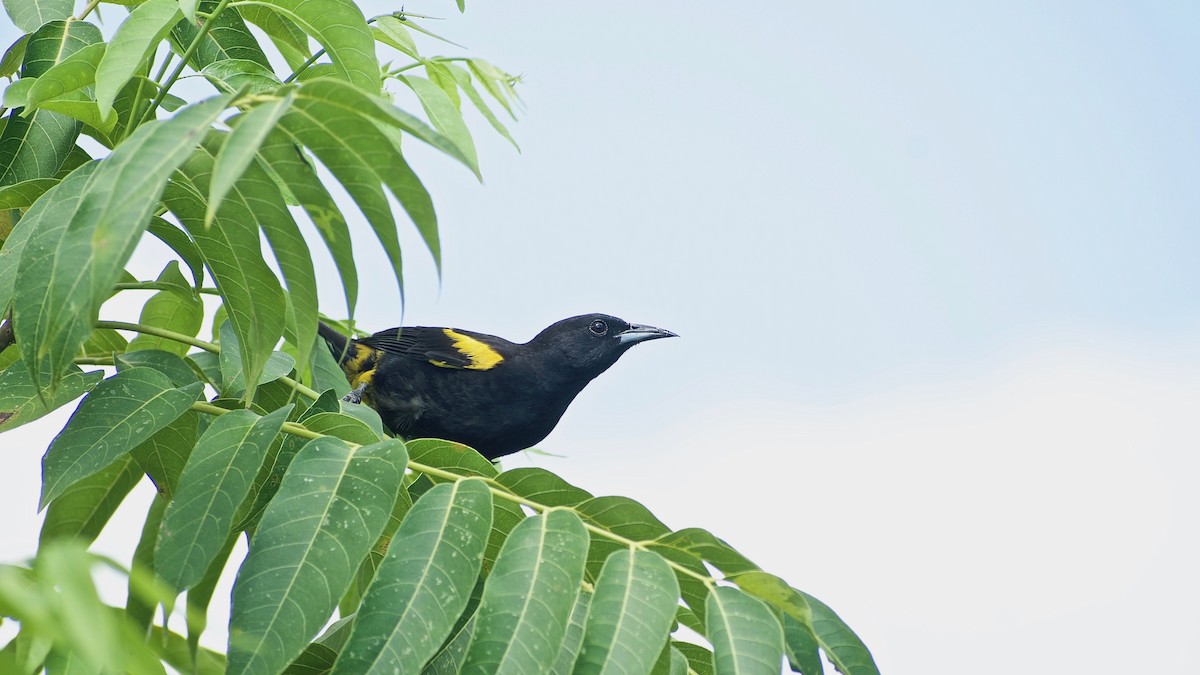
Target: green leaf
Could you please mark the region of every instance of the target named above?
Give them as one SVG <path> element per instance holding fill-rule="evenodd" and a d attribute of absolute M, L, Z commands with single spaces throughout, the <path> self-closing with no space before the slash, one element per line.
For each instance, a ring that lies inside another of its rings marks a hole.
<path fill-rule="evenodd" d="M 688 661 L 688 667 L 699 675 L 713 675 L 714 671 L 713 658 L 712 652 L 705 648 L 691 643 L 678 641 L 672 641 L 672 647 L 682 653 Z"/>
<path fill-rule="evenodd" d="M 690 554 L 711 564 L 728 577 L 759 570 L 759 567 L 734 549 L 727 543 L 701 528 L 687 528 L 679 531 L 669 533 L 656 540 L 655 547 L 668 547 Z"/>
<path fill-rule="evenodd" d="M 174 354 L 160 350 L 133 350 L 117 356 L 116 363 L 118 370 L 140 366 L 149 367 L 164 373 L 177 386 L 184 386 L 200 380 L 196 372 L 180 357 Z"/>
<path fill-rule="evenodd" d="M 641 504 L 629 498 L 616 496 L 603 496 L 582 502 L 575 509 L 585 521 L 601 527 L 632 541 L 650 541 L 669 532 L 669 529 Z M 596 579 L 604 563 L 610 554 L 624 547 L 608 538 L 593 534 L 588 563 L 588 580 Z"/>
<path fill-rule="evenodd" d="M 169 500 L 176 492 L 183 468 L 196 443 L 199 432 L 200 414 L 189 410 L 177 419 L 131 450 L 131 455 L 138 466 L 153 482 L 161 495 Z"/>
<path fill-rule="evenodd" d="M 23 59 L 27 45 L 29 34 L 27 33 L 17 38 L 6 50 L 0 60 L 0 77 L 10 78 L 17 73 Z"/>
<path fill-rule="evenodd" d="M 340 210 L 297 145 L 282 131 L 273 131 L 260 147 L 259 160 L 275 176 L 277 181 L 287 187 L 313 223 L 330 253 L 338 270 L 345 295 L 348 313 L 352 315 L 356 307 L 358 288 L 357 272 L 348 225 Z M 320 351 L 326 351 L 322 343 Z M 339 375 L 344 382 L 344 375 Z"/>
<path fill-rule="evenodd" d="M 308 36 L 294 22 L 267 6 L 246 4 L 235 8 L 245 20 L 256 25 L 269 37 L 291 69 L 295 70 L 305 62 L 309 55 Z"/>
<path fill-rule="evenodd" d="M 572 672 L 582 646 L 586 620 L 593 593 L 586 590 L 582 590 L 573 609 L 566 633 L 557 658 L 550 671 L 551 675 L 570 675 Z"/>
<path fill-rule="evenodd" d="M 737 588 L 717 586 L 709 594 L 706 607 L 707 623 L 707 637 L 713 646 L 715 669 L 718 675 L 736 674 L 741 675 L 779 675 L 783 655 L 783 631 L 776 616 L 765 604 Z"/>
<path fill-rule="evenodd" d="M 69 217 L 77 209 L 79 198 L 84 186 L 97 166 L 94 162 L 81 168 L 59 184 L 50 188 L 45 194 L 51 196 L 45 199 L 38 199 L 25 215 L 17 222 L 0 251 L 0 306 L 8 307 L 15 293 L 15 282 L 24 251 L 30 239 L 38 231 L 36 213 L 40 210 L 50 212 L 49 222 L 54 223 Z M 36 214 L 34 219 L 29 218 L 29 212 Z"/>
<path fill-rule="evenodd" d="M 294 435 L 284 435 L 281 442 L 271 448 L 263 465 L 255 479 L 251 504 L 240 513 L 240 519 L 236 530 L 248 530 L 254 528 L 266 507 L 277 493 L 286 471 L 292 461 L 306 441 Z M 339 400 L 330 392 L 326 392 L 292 420 L 303 424 L 316 415 L 325 412 L 332 412 L 338 410 Z"/>
<path fill-rule="evenodd" d="M 39 418 L 72 401 L 92 389 L 105 375 L 100 371 L 84 373 L 77 367 L 71 367 L 52 392 L 43 390 L 40 395 L 37 387 L 29 376 L 26 365 L 22 362 L 15 362 L 0 372 L 0 432 L 12 429 Z"/>
<path fill-rule="evenodd" d="M 85 46 L 52 66 L 34 81 L 28 92 L 26 106 L 35 107 L 41 102 L 56 98 L 94 84 L 97 66 L 106 49 L 104 42 Z"/>
<path fill-rule="evenodd" d="M 64 538 L 73 539 L 87 545 L 93 542 L 122 501 L 142 477 L 142 472 L 130 457 L 125 457 L 69 487 L 48 507 L 39 536 L 39 547 L 52 540 Z"/>
<path fill-rule="evenodd" d="M 351 443 L 366 445 L 377 442 L 381 440 L 376 432 L 372 430 L 369 426 L 357 419 L 341 413 L 325 412 L 319 412 L 303 419 L 303 425 L 309 430 L 329 436 L 335 437 Z"/>
<path fill-rule="evenodd" d="M 203 257 L 196 245 L 187 233 L 162 218 L 156 216 L 151 218 L 151 222 L 147 228 L 150 233 L 173 250 L 184 262 L 188 266 L 193 278 L 193 286 L 197 288 L 202 286 L 204 279 L 204 264 Z"/>
<path fill-rule="evenodd" d="M 81 354 L 86 357 L 103 358 L 122 354 L 128 346 L 128 341 L 119 333 L 115 330 L 109 329 L 95 329 L 88 337 L 81 349 Z"/>
<path fill-rule="evenodd" d="M 459 475 L 470 476 L 494 477 L 498 475 L 495 465 L 472 449 L 459 443 L 437 439 L 411 439 L 407 444 L 410 461 L 451 471 Z"/>
<path fill-rule="evenodd" d="M 262 258 L 259 234 L 254 221 L 219 217 L 215 227 L 204 228 L 203 221 L 212 157 L 207 153 L 195 153 L 176 174 L 164 193 L 164 203 L 183 224 L 199 248 L 220 289 L 229 320 L 237 335 L 243 371 L 248 377 L 247 398 L 252 398 L 260 374 L 282 334 L 286 320 L 285 300 L 278 280 Z"/>
<path fill-rule="evenodd" d="M 508 470 L 496 477 L 496 482 L 514 494 L 547 506 L 574 506 L 594 497 L 590 493 L 567 482 L 555 474 L 537 467 L 524 467 Z"/>
<path fill-rule="evenodd" d="M 424 663 L 434 656 L 467 605 L 478 576 L 491 523 L 492 501 L 487 485 L 478 479 L 467 480 L 436 486 L 418 500 L 401 524 L 356 616 L 353 632 L 338 660 L 334 673 L 393 672 L 417 672 Z"/>
<path fill-rule="evenodd" d="M 198 71 L 213 63 L 234 59 L 254 62 L 269 68 L 269 60 L 239 14 L 227 8 L 214 18 L 208 32 L 201 40 L 188 62 L 189 66 Z M 169 33 L 178 53 L 183 53 L 192 44 L 199 32 L 195 21 L 178 21 Z M 201 12 L 211 14 L 218 6 L 218 0 L 201 0 L 198 5 Z M 193 4 L 196 0 L 182 0 L 181 9 L 186 14 L 188 4 Z"/>
<path fill-rule="evenodd" d="M 264 3 L 287 18 L 324 47 L 336 69 L 339 78 L 366 92 L 377 93 L 380 89 L 380 69 L 374 50 L 374 42 L 365 18 L 352 0 L 268 0 Z"/>
<path fill-rule="evenodd" d="M 204 316 L 203 304 L 194 293 L 166 290 L 157 292 L 146 301 L 140 313 L 139 324 L 165 329 L 191 337 L 195 336 L 200 330 Z M 129 350 L 160 350 L 182 357 L 191 347 L 187 344 L 170 339 L 146 334 L 139 334 L 130 343 Z M 171 266 L 158 279 L 162 283 L 165 275 L 182 282 L 186 285 L 186 281 L 178 270 L 177 264 L 172 260 Z"/>
<path fill-rule="evenodd" d="M 230 674 L 278 672 L 297 656 L 326 622 L 361 562 L 384 528 L 401 483 L 406 457 L 403 443 L 394 439 L 352 450 L 339 439 L 323 437 L 307 443 L 292 462 L 274 499 L 269 503 L 250 543 L 249 553 L 238 574 L 233 590 L 228 664 Z"/>
<path fill-rule="evenodd" d="M 582 647 L 574 669 L 575 674 L 610 673 L 646 673 L 652 668 L 668 639 L 679 597 L 679 588 L 674 574 L 664 559 L 655 553 L 637 549 L 614 552 L 606 561 L 596 584 L 588 615 Z"/>
<path fill-rule="evenodd" d="M 241 116 L 237 124 L 221 145 L 215 159 L 204 223 L 206 227 L 210 227 L 217 210 L 230 190 L 252 162 L 266 137 L 290 106 L 295 92 L 290 91 L 281 98 L 258 106 Z"/>
<path fill-rule="evenodd" d="M 4 0 L 4 6 L 14 24 L 24 32 L 32 32 L 48 22 L 66 19 L 71 16 L 73 5 L 73 0 Z"/>
<path fill-rule="evenodd" d="M 785 613 L 783 617 L 783 622 L 785 642 L 785 654 L 793 671 L 808 675 L 823 675 L 824 670 L 819 651 L 819 644 L 810 627 L 797 620 Z"/>
<path fill-rule="evenodd" d="M 385 184 L 413 219 L 440 268 L 440 246 L 438 242 L 437 225 L 431 199 L 391 139 L 377 127 L 366 120 L 348 97 L 362 95 L 351 87 L 336 84 L 335 80 L 319 80 L 306 84 L 300 89 L 290 112 L 281 119 L 282 126 L 291 136 L 310 149 L 346 189 L 367 218 L 390 261 L 399 288 L 403 290 L 402 259 L 396 224 L 381 183 Z M 327 97 L 336 93 L 343 95 L 341 100 L 332 100 Z"/>
<path fill-rule="evenodd" d="M 44 197 L 22 217 L 20 225 L 35 228 L 22 253 L 18 272 L 22 282 L 15 290 L 13 314 L 18 343 L 40 346 L 23 354 L 28 364 L 49 363 L 52 375 L 62 371 L 90 332 L 90 327 L 145 229 L 169 174 L 190 155 L 198 131 L 208 127 L 226 106 L 229 98 L 218 97 L 187 107 L 168 120 L 144 124 L 82 181 L 73 180 L 79 173 L 74 173 L 46 195 L 65 191 L 63 198 L 42 211 L 36 207 L 49 200 Z M 29 368 L 36 376 L 41 367 Z"/>
<path fill-rule="evenodd" d="M 196 399 L 202 388 L 199 383 L 175 389 L 165 375 L 147 368 L 132 368 L 100 383 L 83 400 L 62 431 L 52 442 L 43 458 L 43 487 L 40 506 L 44 507 L 73 483 L 106 467 L 184 413 Z"/>
<path fill-rule="evenodd" d="M 269 67 L 254 61 L 238 59 L 230 59 L 214 62 L 204 67 L 201 72 L 216 88 L 227 93 L 233 93 L 243 89 L 250 94 L 260 94 L 273 92 L 281 86 L 281 81 Z"/>
<path fill-rule="evenodd" d="M 473 172 L 479 175 L 477 152 L 469 131 L 458 108 L 442 88 L 427 79 L 409 75 L 402 75 L 397 78 L 413 89 L 431 123 L 436 130 L 455 144 Z"/>
<path fill-rule="evenodd" d="M 457 111 L 461 106 L 461 98 L 458 85 L 452 73 L 442 61 L 435 59 L 431 59 L 422 62 L 429 80 L 438 86 L 452 102 Z"/>
<path fill-rule="evenodd" d="M 243 359 L 241 346 L 230 322 L 226 321 L 221 327 L 221 340 L 222 350 L 219 356 L 221 379 L 219 389 L 222 395 L 228 397 L 236 396 L 247 389 L 247 381 L 243 368 Z M 278 379 L 288 374 L 294 366 L 294 359 L 288 354 L 281 352 L 271 352 L 255 382 L 255 386 Z"/>
<path fill-rule="evenodd" d="M 157 538 L 168 501 L 160 497 L 154 499 L 148 509 L 139 538 L 134 550 L 127 587 L 125 614 L 138 629 L 144 633 L 152 624 L 157 603 L 156 599 L 148 596 L 138 584 L 139 579 L 149 578 L 154 568 L 154 544 Z"/>
<path fill-rule="evenodd" d="M 178 0 L 147 0 L 133 9 L 117 29 L 106 51 L 97 68 L 96 77 L 96 98 L 102 117 L 108 118 L 113 109 L 113 103 L 118 93 L 133 76 L 140 71 L 173 26 L 182 18 Z"/>
<path fill-rule="evenodd" d="M 72 152 L 81 127 L 79 123 L 58 113 L 40 109 L 25 117 L 19 110 L 13 110 L 0 136 L 0 186 L 37 178 L 53 178 Z M 53 21 L 40 27 L 28 39 L 21 72 L 22 78 L 38 78 L 54 66 L 86 46 L 101 42 L 103 38 L 98 28 L 90 23 L 78 21 Z"/>
<path fill-rule="evenodd" d="M 290 302 L 286 302 L 285 335 L 296 348 L 296 358 L 301 363 L 307 363 L 310 350 L 316 338 L 318 303 L 316 276 L 307 243 L 271 178 L 253 159 L 253 155 L 246 155 L 240 178 L 234 183 L 221 213 L 222 217 L 258 222 L 270 245 L 288 288 Z M 226 150 L 234 146 L 242 146 L 256 150 L 262 139 L 248 138 L 238 135 L 247 120 L 243 120 L 221 144 L 221 135 L 211 134 L 203 143 L 204 151 L 215 158 L 214 171 L 219 171 L 222 158 L 227 157 Z M 273 126 L 279 115 L 274 115 L 268 121 Z M 283 103 L 290 101 L 290 93 Z"/>
<path fill-rule="evenodd" d="M 476 78 L 488 93 L 502 105 L 509 114 L 515 119 L 509 100 L 517 100 L 517 96 L 512 84 L 514 78 L 491 64 L 481 59 L 471 59 L 468 65 Z"/>
<path fill-rule="evenodd" d="M 59 179 L 49 178 L 38 178 L 24 181 L 0 188 L 0 209 L 27 209 L 44 193 L 59 183 Z"/>
<path fill-rule="evenodd" d="M 178 591 L 184 591 L 199 582 L 228 539 L 236 510 L 245 499 L 267 452 L 292 407 L 288 406 L 261 417 L 247 410 L 232 411 L 216 418 L 197 442 L 180 477 L 178 492 L 168 506 L 157 542 L 155 555 L 157 576 Z"/>
<path fill-rule="evenodd" d="M 484 101 L 484 97 L 480 96 L 470 78 L 470 74 L 465 68 L 452 64 L 445 64 L 454 78 L 456 82 L 479 112 L 499 135 L 507 139 L 520 154 L 521 148 L 510 134 L 508 128 L 504 126 Z"/>
<path fill-rule="evenodd" d="M 378 18 L 372 28 L 372 32 L 376 40 L 382 42 L 415 59 L 420 58 L 414 41 L 411 35 L 400 20 L 393 16 L 384 16 Z"/>
<path fill-rule="evenodd" d="M 732 579 L 740 588 L 776 607 L 808 629 L 830 661 L 838 670 L 847 675 L 877 675 L 878 670 L 868 649 L 853 631 L 826 605 L 814 597 L 790 587 L 785 581 L 774 575 L 758 571 L 738 575 Z"/>
<path fill-rule="evenodd" d="M 552 510 L 521 522 L 509 535 L 485 587 L 474 636 L 462 672 L 467 674 L 486 673 L 516 674 L 546 672 L 557 658 L 580 589 L 588 544 L 587 532 L 578 516 L 567 510 Z"/>

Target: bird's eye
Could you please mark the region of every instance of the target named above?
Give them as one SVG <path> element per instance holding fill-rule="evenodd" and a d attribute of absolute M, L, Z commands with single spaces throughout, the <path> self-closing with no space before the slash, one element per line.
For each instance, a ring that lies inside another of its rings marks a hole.
<path fill-rule="evenodd" d="M 603 320 L 595 320 L 589 325 L 589 329 L 594 335 L 602 336 L 606 334 L 608 330 L 608 325 Z"/>

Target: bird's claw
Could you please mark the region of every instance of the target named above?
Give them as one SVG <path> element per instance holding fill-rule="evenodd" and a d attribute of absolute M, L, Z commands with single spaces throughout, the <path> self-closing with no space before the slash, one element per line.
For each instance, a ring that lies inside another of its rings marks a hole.
<path fill-rule="evenodd" d="M 363 383 L 343 397 L 343 401 L 357 404 L 361 404 L 362 400 L 367 384 Z"/>

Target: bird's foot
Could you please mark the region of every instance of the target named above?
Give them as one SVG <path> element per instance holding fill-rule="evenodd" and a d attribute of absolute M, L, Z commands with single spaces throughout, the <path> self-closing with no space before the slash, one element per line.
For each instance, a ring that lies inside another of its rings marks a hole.
<path fill-rule="evenodd" d="M 343 397 L 343 401 L 349 402 L 361 405 L 363 396 L 367 387 L 367 383 L 363 383 Z"/>

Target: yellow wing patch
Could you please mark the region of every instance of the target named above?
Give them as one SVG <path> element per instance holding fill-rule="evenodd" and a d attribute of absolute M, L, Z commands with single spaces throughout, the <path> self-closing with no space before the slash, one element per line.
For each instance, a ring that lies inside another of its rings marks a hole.
<path fill-rule="evenodd" d="M 444 334 L 452 340 L 453 347 L 470 361 L 470 365 L 462 366 L 467 369 L 488 370 L 504 361 L 504 357 L 499 354 L 495 349 L 485 343 L 466 335 L 457 332 L 449 328 L 443 328 Z M 443 367 L 454 367 L 442 361 L 430 361 L 435 365 Z"/>

